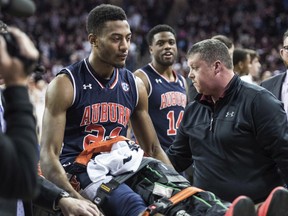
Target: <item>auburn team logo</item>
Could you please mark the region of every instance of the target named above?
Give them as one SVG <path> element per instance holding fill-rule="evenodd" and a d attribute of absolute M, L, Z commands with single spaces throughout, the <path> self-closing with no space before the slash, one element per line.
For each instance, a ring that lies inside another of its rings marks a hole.
<path fill-rule="evenodd" d="M 121 84 L 122 88 L 125 92 L 129 91 L 129 85 L 127 83 L 123 82 Z"/>

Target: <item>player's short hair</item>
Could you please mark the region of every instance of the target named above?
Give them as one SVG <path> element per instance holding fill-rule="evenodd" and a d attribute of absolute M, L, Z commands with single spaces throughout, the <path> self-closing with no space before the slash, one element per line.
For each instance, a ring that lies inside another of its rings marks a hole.
<path fill-rule="evenodd" d="M 176 39 L 176 33 L 174 29 L 170 26 L 166 24 L 160 24 L 155 26 L 148 32 L 148 33 L 146 37 L 146 40 L 149 46 L 152 45 L 153 41 L 154 35 L 160 32 L 171 32 L 175 37 Z"/>
<path fill-rule="evenodd" d="M 121 8 L 117 6 L 109 4 L 102 4 L 98 6 L 97 6 L 89 12 L 86 24 L 86 29 L 89 35 L 90 33 L 97 34 L 101 34 L 101 32 L 104 27 L 106 22 L 108 21 L 127 20 L 127 17 L 125 11 Z"/>

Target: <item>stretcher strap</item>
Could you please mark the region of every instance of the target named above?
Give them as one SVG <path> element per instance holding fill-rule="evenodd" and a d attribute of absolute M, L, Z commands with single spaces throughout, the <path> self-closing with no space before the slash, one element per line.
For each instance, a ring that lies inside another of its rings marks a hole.
<path fill-rule="evenodd" d="M 123 136 L 118 136 L 107 140 L 96 142 L 94 142 L 81 152 L 76 158 L 75 163 L 77 163 L 86 166 L 90 160 L 92 158 L 93 154 L 103 152 L 110 152 L 112 147 L 114 143 L 116 143 L 120 141 L 124 141 L 129 140 L 129 139 Z"/>
<path fill-rule="evenodd" d="M 196 193 L 203 191 L 204 190 L 202 190 L 198 188 L 194 187 L 190 186 L 192 187 L 188 187 L 181 191 L 176 194 L 169 199 L 173 204 L 174 205 Z"/>
<path fill-rule="evenodd" d="M 109 194 L 114 190 L 121 184 L 123 183 L 128 179 L 133 176 L 148 164 L 149 162 L 153 161 L 157 160 L 156 159 L 148 157 L 144 157 L 142 160 L 140 165 L 137 171 L 119 175 L 115 177 L 107 183 L 102 183 L 98 189 L 96 195 L 93 200 L 100 207 L 104 200 L 107 196 Z"/>
<path fill-rule="evenodd" d="M 165 209 L 180 202 L 193 195 L 199 192 L 204 191 L 200 189 L 195 187 L 193 187 L 191 186 L 184 189 L 168 199 L 167 198 L 163 198 L 159 200 L 158 200 L 149 206 L 147 208 L 143 214 L 141 215 L 144 216 L 148 216 L 153 215 L 160 211 L 161 209 Z"/>

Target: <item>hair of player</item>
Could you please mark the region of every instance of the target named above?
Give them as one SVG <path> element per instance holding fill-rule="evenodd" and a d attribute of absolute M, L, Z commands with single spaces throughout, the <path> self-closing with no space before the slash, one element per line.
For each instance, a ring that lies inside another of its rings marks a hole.
<path fill-rule="evenodd" d="M 90 33 L 95 34 L 101 34 L 106 22 L 111 21 L 123 20 L 127 20 L 127 17 L 125 11 L 121 8 L 117 6 L 109 4 L 102 4 L 98 6 L 97 6 L 89 12 L 86 24 L 86 29 L 89 35 Z"/>
<path fill-rule="evenodd" d="M 165 24 L 155 25 L 152 29 L 151 28 L 146 37 L 146 40 L 149 46 L 152 45 L 155 33 L 156 34 L 162 32 L 171 32 L 176 38 L 176 33 L 174 29 L 170 26 Z"/>

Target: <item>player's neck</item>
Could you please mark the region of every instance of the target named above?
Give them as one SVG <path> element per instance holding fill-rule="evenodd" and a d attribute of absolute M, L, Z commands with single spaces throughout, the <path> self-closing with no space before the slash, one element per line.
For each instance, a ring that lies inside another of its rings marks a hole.
<path fill-rule="evenodd" d="M 172 66 L 168 66 L 164 65 L 156 64 L 153 62 L 151 62 L 151 64 L 156 71 L 160 74 L 164 76 L 168 75 L 166 76 L 170 77 L 168 76 L 172 76 L 174 75 L 173 71 Z"/>
<path fill-rule="evenodd" d="M 109 80 L 111 77 L 115 68 L 111 65 L 103 62 L 96 58 L 93 58 L 92 54 L 91 56 L 90 54 L 88 61 L 88 63 L 92 72 L 95 76 L 100 77 L 103 79 Z"/>

